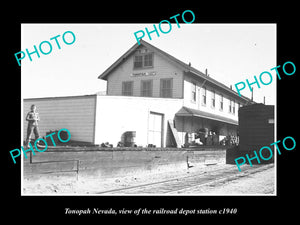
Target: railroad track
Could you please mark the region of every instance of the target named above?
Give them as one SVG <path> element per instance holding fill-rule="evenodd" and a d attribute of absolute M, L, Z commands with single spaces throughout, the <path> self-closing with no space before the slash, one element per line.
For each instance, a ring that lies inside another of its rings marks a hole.
<path fill-rule="evenodd" d="M 121 188 L 99 192 L 96 194 L 113 195 L 126 195 L 145 194 L 154 195 L 173 194 L 177 194 L 177 192 L 183 192 L 190 189 L 207 185 L 212 185 L 216 184 L 220 182 L 224 182 L 238 179 L 242 177 L 248 176 L 252 174 L 266 170 L 270 168 L 274 167 L 274 164 L 269 164 L 265 165 L 253 165 L 253 167 L 247 166 L 249 167 L 244 166 L 243 171 L 239 172 L 235 166 L 233 166 L 224 170 L 224 168 L 208 171 L 182 177 L 174 178 L 166 180 L 156 182 Z"/>

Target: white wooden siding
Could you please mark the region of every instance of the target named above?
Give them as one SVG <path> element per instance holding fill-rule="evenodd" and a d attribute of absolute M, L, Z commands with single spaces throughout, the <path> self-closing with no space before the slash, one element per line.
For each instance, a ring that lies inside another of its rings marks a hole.
<path fill-rule="evenodd" d="M 122 62 L 116 69 L 112 71 L 108 77 L 107 88 L 107 94 L 117 96 L 122 95 L 122 81 L 133 81 L 133 96 L 141 96 L 141 80 L 153 80 L 153 97 L 160 97 L 160 79 L 165 78 L 173 78 L 173 89 L 172 98 L 182 98 L 183 96 L 182 90 L 183 84 L 183 72 L 177 65 L 166 58 L 154 53 L 153 58 L 153 68 L 133 69 L 133 64 L 134 54 L 131 55 Z M 152 72 L 152 71 L 156 72 L 156 75 L 142 76 L 131 76 L 132 73 L 148 72 Z M 144 47 L 142 45 L 139 49 Z"/>
<path fill-rule="evenodd" d="M 66 128 L 70 131 L 71 135 L 71 140 L 87 142 L 94 143 L 95 116 L 96 102 L 96 95 L 90 95 L 88 96 L 80 96 L 60 97 L 48 98 L 26 99 L 24 100 L 23 119 L 23 131 L 24 131 L 23 135 L 25 140 L 27 133 L 27 127 L 26 114 L 30 111 L 30 107 L 33 103 L 37 106 L 37 110 L 40 116 L 40 120 L 39 125 L 40 136 L 45 136 L 47 131 L 54 130 L 58 130 L 62 128 Z"/>
<path fill-rule="evenodd" d="M 223 116 L 238 121 L 238 103 L 242 104 L 242 102 L 237 98 L 231 97 L 226 94 L 221 88 L 214 88 L 205 82 L 203 86 L 203 82 L 199 82 L 199 80 L 194 79 L 189 76 L 185 76 L 184 83 L 184 106 L 191 108 L 196 109 L 207 112 L 217 115 Z M 192 101 L 191 97 L 192 87 L 192 83 L 196 83 L 196 101 Z M 235 102 L 235 113 L 229 112 L 230 99 L 234 100 Z M 205 86 L 206 90 L 206 103 L 204 106 L 202 96 L 202 91 Z M 220 95 L 223 95 L 223 110 L 220 110 Z M 215 107 L 212 107 L 212 99 L 213 91 L 215 91 Z"/>

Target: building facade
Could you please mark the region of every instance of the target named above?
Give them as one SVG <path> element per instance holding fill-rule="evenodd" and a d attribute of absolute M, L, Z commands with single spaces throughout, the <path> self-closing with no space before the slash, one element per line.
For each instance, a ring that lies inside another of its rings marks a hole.
<path fill-rule="evenodd" d="M 180 147 L 190 142 L 193 135 L 202 129 L 214 132 L 218 137 L 218 142 L 227 135 L 237 136 L 238 132 L 238 111 L 240 107 L 252 103 L 250 99 L 239 95 L 231 89 L 207 75 L 146 42 L 141 40 L 140 45 L 136 44 L 132 47 L 97 78 L 108 81 L 106 95 L 95 95 L 25 99 L 23 105 L 23 119 L 27 114 L 31 104 L 35 104 L 40 114 L 40 125 L 41 137 L 51 130 L 58 130 L 66 127 L 72 134 L 71 140 L 93 144 L 108 142 L 115 146 L 120 142 L 124 142 L 126 133 L 135 132 L 134 140 L 137 146 Z M 27 122 L 23 120 L 23 138 L 26 137 Z"/>
<path fill-rule="evenodd" d="M 24 99 L 23 106 L 23 140 L 25 140 L 27 129 L 26 115 L 30 109 L 31 104 L 35 104 L 40 117 L 39 128 L 41 137 L 45 137 L 48 132 L 67 128 L 71 134 L 71 142 L 83 144 L 92 144 L 99 145 L 103 143 L 108 142 L 114 146 L 117 146 L 118 142 L 124 142 L 125 134 L 132 131 L 136 133 L 135 141 L 136 145 L 146 147 L 149 143 L 158 147 L 171 146 L 170 139 L 170 134 L 167 129 L 168 124 L 168 120 L 174 118 L 174 113 L 183 106 L 181 99 L 164 98 L 162 102 L 161 98 L 136 97 L 128 96 L 105 96 L 95 95 L 57 97 Z"/>
<path fill-rule="evenodd" d="M 207 73 L 204 73 L 179 60 L 174 57 L 142 40 L 140 45 L 136 44 L 123 55 L 97 78 L 107 80 L 107 95 L 112 96 L 129 96 L 153 98 L 160 98 L 162 102 L 167 98 L 176 99 L 181 99 L 182 105 L 176 112 L 172 112 L 173 117 L 167 119 L 172 121 L 181 144 L 186 143 L 186 133 L 195 133 L 200 129 L 205 128 L 219 135 L 221 138 L 230 135 L 237 136 L 238 116 L 238 112 L 239 108 L 253 102 L 244 96 L 240 96 L 230 88 L 213 79 Z"/>

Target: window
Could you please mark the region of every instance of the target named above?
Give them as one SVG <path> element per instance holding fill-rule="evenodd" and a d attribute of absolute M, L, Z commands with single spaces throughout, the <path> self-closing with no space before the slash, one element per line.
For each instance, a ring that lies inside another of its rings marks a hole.
<path fill-rule="evenodd" d="M 196 102 L 196 83 L 192 83 L 191 90 L 191 100 L 194 102 Z"/>
<path fill-rule="evenodd" d="M 220 110 L 223 111 L 223 95 L 220 95 Z"/>
<path fill-rule="evenodd" d="M 134 68 L 142 68 L 143 66 L 143 57 L 140 55 L 136 55 L 134 58 Z"/>
<path fill-rule="evenodd" d="M 233 99 L 232 104 L 233 114 L 235 114 L 235 101 Z"/>
<path fill-rule="evenodd" d="M 153 53 L 146 53 L 142 54 L 136 55 L 134 57 L 134 69 L 140 69 L 142 68 L 153 67 Z"/>
<path fill-rule="evenodd" d="M 206 105 L 206 87 L 203 87 L 202 90 L 202 105 Z"/>
<path fill-rule="evenodd" d="M 229 113 L 231 113 L 235 114 L 235 101 L 230 99 L 229 102 L 230 100 L 229 109 Z"/>
<path fill-rule="evenodd" d="M 141 83 L 141 96 L 148 97 L 152 97 L 153 81 L 151 80 L 142 80 Z"/>
<path fill-rule="evenodd" d="M 211 105 L 214 109 L 215 105 L 215 91 L 212 91 L 212 103 L 211 101 L 212 105 Z"/>
<path fill-rule="evenodd" d="M 172 96 L 173 88 L 173 80 L 172 78 L 170 79 L 161 79 L 160 82 L 160 97 L 169 98 L 173 97 Z"/>
<path fill-rule="evenodd" d="M 144 67 L 152 67 L 153 65 L 153 54 L 152 53 L 144 55 Z"/>
<path fill-rule="evenodd" d="M 122 95 L 125 96 L 132 96 L 133 94 L 133 81 L 124 81 L 126 82 L 122 82 Z"/>

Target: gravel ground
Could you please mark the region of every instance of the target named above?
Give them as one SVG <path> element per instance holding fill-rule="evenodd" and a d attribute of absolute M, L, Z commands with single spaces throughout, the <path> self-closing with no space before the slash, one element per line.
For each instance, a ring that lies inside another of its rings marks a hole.
<path fill-rule="evenodd" d="M 273 167 L 266 170 L 259 172 L 234 180 L 221 182 L 194 188 L 180 192 L 176 192 L 179 194 L 192 194 L 199 193 L 197 194 L 218 195 L 264 195 L 266 194 L 271 195 L 275 195 L 275 180 L 274 167 Z"/>
<path fill-rule="evenodd" d="M 151 174 L 141 174 L 133 176 L 103 180 L 94 180 L 82 179 L 78 181 L 40 179 L 41 180 L 36 181 L 24 179 L 23 184 L 23 194 L 26 195 L 94 195 L 98 192 L 115 189 L 161 181 L 164 180 L 178 178 L 199 173 L 200 172 L 208 172 L 212 170 L 221 169 L 225 170 L 237 166 L 233 165 L 219 164 L 220 165 L 202 166 L 194 167 L 189 170 L 179 171 L 170 171 Z M 274 179 L 275 181 L 274 167 L 273 167 L 266 170 L 244 177 L 234 180 L 226 180 L 222 182 L 212 184 L 181 191 L 173 194 L 216 195 L 229 195 L 252 194 L 270 194 L 274 193 Z"/>

